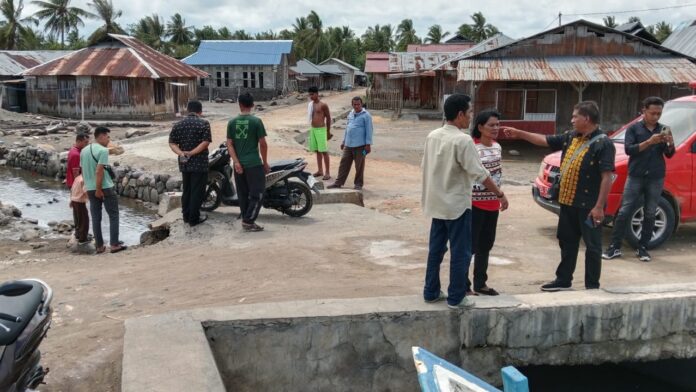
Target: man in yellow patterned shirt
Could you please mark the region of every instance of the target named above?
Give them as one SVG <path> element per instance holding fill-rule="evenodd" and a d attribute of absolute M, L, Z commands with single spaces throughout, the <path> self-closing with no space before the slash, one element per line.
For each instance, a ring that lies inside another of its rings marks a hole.
<path fill-rule="evenodd" d="M 574 107 L 572 122 L 574 130 L 558 135 L 547 136 L 528 132 L 509 127 L 502 128 L 508 137 L 521 139 L 540 146 L 547 146 L 555 151 L 562 150 L 561 177 L 559 197 L 560 211 L 557 232 L 557 236 L 561 250 L 561 261 L 556 271 L 556 279 L 542 286 L 541 291 L 557 291 L 570 289 L 576 265 L 581 236 L 586 244 L 585 261 L 585 288 L 590 289 L 598 289 L 600 284 L 602 243 L 601 229 L 604 218 L 604 209 L 612 182 L 611 175 L 614 169 L 615 148 L 612 141 L 599 128 L 599 108 L 594 101 L 583 101 Z"/>

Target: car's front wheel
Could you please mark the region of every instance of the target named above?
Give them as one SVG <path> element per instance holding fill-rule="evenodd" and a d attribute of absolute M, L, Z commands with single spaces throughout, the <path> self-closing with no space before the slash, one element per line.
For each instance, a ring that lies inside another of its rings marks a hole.
<path fill-rule="evenodd" d="M 661 197 L 658 204 L 652 238 L 648 244 L 647 248 L 650 249 L 656 248 L 663 244 L 671 235 L 675 228 L 677 218 L 673 207 L 666 198 Z M 631 214 L 630 222 L 626 237 L 627 241 L 635 248 L 639 247 L 639 242 L 641 233 L 644 214 L 644 210 L 642 206 L 638 206 Z"/>

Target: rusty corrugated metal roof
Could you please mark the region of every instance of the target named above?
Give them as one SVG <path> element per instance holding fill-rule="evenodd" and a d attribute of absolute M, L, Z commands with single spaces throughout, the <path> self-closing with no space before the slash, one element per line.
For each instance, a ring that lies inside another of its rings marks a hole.
<path fill-rule="evenodd" d="M 392 73 L 411 72 L 418 72 L 432 69 L 435 65 L 440 64 L 457 55 L 457 53 L 425 52 L 398 52 L 398 53 L 389 53 L 388 71 Z M 450 66 L 450 70 L 455 69 Z"/>
<path fill-rule="evenodd" d="M 65 56 L 43 64 L 25 71 L 22 75 L 29 76 L 104 76 L 134 78 L 156 78 L 197 77 L 208 77 L 207 73 L 185 64 L 180 61 L 160 53 L 134 38 L 123 35 L 109 34 L 115 41 L 106 41 L 74 52 Z"/>
<path fill-rule="evenodd" d="M 0 51 L 0 76 L 15 76 L 19 75 L 28 68 L 34 67 L 43 63 L 65 55 L 71 53 L 71 51 Z"/>
<path fill-rule="evenodd" d="M 364 73 L 389 73 L 389 53 L 385 52 L 367 52 Z"/>
<path fill-rule="evenodd" d="M 685 58 L 671 57 L 638 57 L 620 56 L 610 57 L 564 56 L 560 57 L 502 58 L 469 58 L 460 60 L 458 67 L 458 80 L 471 81 L 529 81 L 552 82 L 587 82 L 610 83 L 642 83 L 659 84 L 686 83 L 696 79 L 696 65 Z"/>
<path fill-rule="evenodd" d="M 465 58 L 471 57 L 484 52 L 506 45 L 515 41 L 515 40 L 501 33 L 499 33 L 483 41 L 482 41 L 474 46 L 469 48 L 453 57 L 435 65 L 431 70 L 451 70 L 455 69 L 449 64 Z"/>
<path fill-rule="evenodd" d="M 465 50 L 474 46 L 476 44 L 472 42 L 465 42 L 467 43 L 453 44 L 408 44 L 406 52 L 425 52 L 456 53 L 460 53 Z"/>

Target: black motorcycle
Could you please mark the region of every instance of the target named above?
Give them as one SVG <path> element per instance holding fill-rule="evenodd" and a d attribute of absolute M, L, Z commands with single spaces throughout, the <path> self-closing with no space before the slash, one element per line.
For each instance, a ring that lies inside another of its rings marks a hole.
<path fill-rule="evenodd" d="M 49 369 L 44 369 L 40 363 L 41 355 L 38 349 L 50 326 L 52 317 L 51 301 L 53 296 L 51 288 L 41 280 L 35 279 L 17 280 L 0 284 L 0 391 L 7 392 L 22 392 L 36 389 L 43 381 Z"/>
<path fill-rule="evenodd" d="M 262 201 L 263 208 L 274 209 L 293 217 L 300 217 L 308 213 L 313 205 L 312 191 L 318 192 L 315 179 L 312 175 L 304 170 L 308 164 L 302 157 L 292 160 L 275 161 L 270 163 L 270 173 L 266 175 L 265 190 Z M 208 181 L 204 201 L 201 207 L 202 211 L 213 211 L 221 204 L 232 206 L 238 206 L 239 202 L 233 181 L 233 170 L 226 144 L 222 143 L 219 147 L 209 158 L 209 164 Z"/>

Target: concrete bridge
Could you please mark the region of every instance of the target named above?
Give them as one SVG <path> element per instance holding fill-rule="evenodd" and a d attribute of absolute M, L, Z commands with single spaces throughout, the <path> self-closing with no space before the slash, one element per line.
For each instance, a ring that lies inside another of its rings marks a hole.
<path fill-rule="evenodd" d="M 257 304 L 195 310 L 127 320 L 124 346 L 122 391 L 253 391 L 274 390 L 297 391 L 418 391 L 417 377 L 411 356 L 411 346 L 420 346 L 493 383 L 499 383 L 499 369 L 504 366 L 600 364 L 614 362 L 696 358 L 696 284 L 639 287 L 475 298 L 475 306 L 469 310 L 451 311 L 443 304 L 425 304 L 419 297 L 392 297 Z"/>

